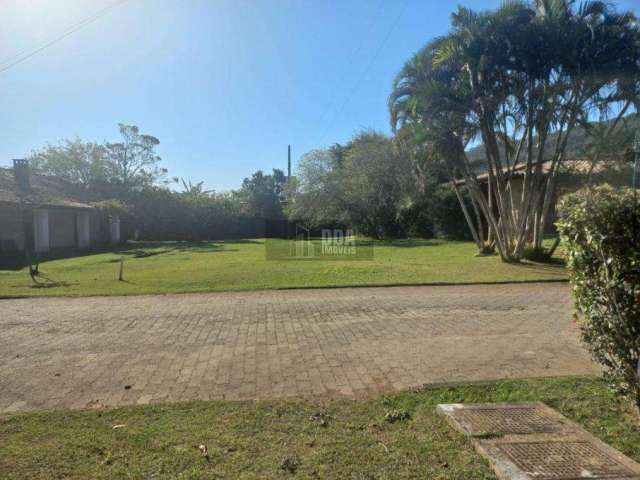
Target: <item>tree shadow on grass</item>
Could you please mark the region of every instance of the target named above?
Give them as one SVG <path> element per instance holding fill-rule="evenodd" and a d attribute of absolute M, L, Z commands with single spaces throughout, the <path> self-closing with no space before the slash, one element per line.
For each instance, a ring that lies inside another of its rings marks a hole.
<path fill-rule="evenodd" d="M 208 241 L 162 241 L 140 242 L 129 242 L 117 250 L 111 252 L 117 255 L 128 256 L 134 258 L 146 258 L 160 255 L 186 252 L 193 253 L 201 253 L 230 252 L 238 251 L 238 249 L 229 248 L 230 245 L 243 245 L 247 244 L 256 245 L 264 245 L 263 241 L 251 239 L 238 239 L 234 240 Z"/>
<path fill-rule="evenodd" d="M 449 241 L 441 239 L 415 239 L 412 238 L 408 239 L 396 239 L 372 241 L 374 245 L 379 246 L 383 246 L 403 248 L 431 247 L 440 246 L 449 243 L 465 243 L 463 242 L 459 242 Z"/>
<path fill-rule="evenodd" d="M 114 254 L 138 259 L 151 257 L 161 255 L 186 252 L 195 253 L 210 253 L 224 251 L 229 251 L 223 244 L 212 242 L 149 242 L 139 243 L 135 243 L 127 244 L 125 247 L 111 252 Z M 119 258 L 115 260 L 109 260 L 109 262 L 118 262 Z"/>
<path fill-rule="evenodd" d="M 42 273 L 38 273 L 32 280 L 33 282 L 30 286 L 30 288 L 37 289 L 48 289 L 62 287 L 68 287 L 71 285 L 68 282 L 55 280 L 47 276 Z"/>
<path fill-rule="evenodd" d="M 231 239 L 227 240 L 219 240 L 218 242 L 225 244 L 247 244 L 264 245 L 264 240 L 256 239 Z"/>
<path fill-rule="evenodd" d="M 38 254 L 33 258 L 31 262 L 24 252 L 13 252 L 10 254 L 4 254 L 0 255 L 0 271 L 18 271 L 34 263 L 43 264 L 47 262 L 57 260 L 69 258 L 83 257 L 93 255 L 99 253 L 103 253 L 103 250 L 99 248 L 87 250 L 79 250 L 72 248 L 62 248 L 60 249 L 55 249 L 45 254 Z"/>
<path fill-rule="evenodd" d="M 71 285 L 67 282 L 59 281 L 50 281 L 52 282 L 33 284 L 28 288 L 37 289 L 48 289 L 62 287 L 68 287 Z"/>
<path fill-rule="evenodd" d="M 84 257 L 108 253 L 135 258 L 145 258 L 165 254 L 189 251 L 195 253 L 231 252 L 236 250 L 229 248 L 229 245 L 241 245 L 246 244 L 263 245 L 264 241 L 253 239 L 234 239 L 236 240 L 202 241 L 183 242 L 179 241 L 144 241 L 140 242 L 130 241 L 116 247 L 108 246 L 96 246 L 87 250 L 80 250 L 73 248 L 57 249 L 37 258 L 40 264 L 55 260 Z M 0 255 L 0 271 L 18 271 L 30 265 L 24 254 L 20 252 Z"/>
<path fill-rule="evenodd" d="M 566 272 L 566 266 L 563 260 L 558 258 L 554 258 L 545 263 L 539 262 L 523 261 L 515 263 L 511 263 L 514 267 L 529 270 L 534 270 L 539 273 L 542 273 L 550 275 L 557 275 Z"/>

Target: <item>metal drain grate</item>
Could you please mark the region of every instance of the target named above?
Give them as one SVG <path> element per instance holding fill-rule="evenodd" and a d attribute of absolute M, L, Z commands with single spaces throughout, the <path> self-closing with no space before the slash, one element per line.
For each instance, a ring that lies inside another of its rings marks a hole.
<path fill-rule="evenodd" d="M 638 479 L 635 473 L 587 442 L 531 442 L 529 443 L 505 443 L 496 445 L 511 461 L 528 475 L 536 479 L 569 480 L 588 479 Z"/>
<path fill-rule="evenodd" d="M 462 409 L 455 412 L 454 417 L 469 429 L 472 434 L 487 432 L 506 434 L 550 433 L 558 431 L 561 427 L 557 419 L 550 416 L 542 409 L 538 407 L 527 407 L 507 408 L 494 407 L 496 408 L 476 408 Z"/>

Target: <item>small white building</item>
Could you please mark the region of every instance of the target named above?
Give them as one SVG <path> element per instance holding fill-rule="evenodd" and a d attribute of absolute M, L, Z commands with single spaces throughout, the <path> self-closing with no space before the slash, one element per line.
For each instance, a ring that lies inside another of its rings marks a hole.
<path fill-rule="evenodd" d="M 3 257 L 20 255 L 26 251 L 37 254 L 45 254 L 51 251 L 66 249 L 87 249 L 96 244 L 105 242 L 120 243 L 120 226 L 118 218 L 113 218 L 106 232 L 104 226 L 100 225 L 100 218 L 95 208 L 83 200 L 76 186 L 57 177 L 30 174 L 28 162 L 24 160 L 15 160 L 13 169 L 0 167 L 0 253 Z"/>

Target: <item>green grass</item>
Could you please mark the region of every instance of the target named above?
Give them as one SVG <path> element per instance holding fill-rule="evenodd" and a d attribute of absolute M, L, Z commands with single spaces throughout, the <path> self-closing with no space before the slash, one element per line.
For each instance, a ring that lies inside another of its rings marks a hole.
<path fill-rule="evenodd" d="M 566 279 L 563 264 L 537 264 L 533 263 L 505 264 L 497 256 L 477 257 L 475 245 L 467 242 L 413 241 L 375 242 L 372 259 L 355 261 L 281 260 L 267 260 L 263 239 L 189 244 L 172 243 L 134 244 L 119 252 L 100 253 L 45 262 L 39 266 L 44 277 L 39 286 L 33 285 L 26 269 L 0 271 L 0 297 L 29 296 L 70 296 L 200 292 L 236 290 L 313 287 L 412 284 L 541 281 Z M 124 282 L 118 282 L 119 259 L 124 256 Z M 276 246 L 287 249 L 286 240 L 276 241 Z"/>
<path fill-rule="evenodd" d="M 437 403 L 541 400 L 581 424 L 593 434 L 636 460 L 640 460 L 640 427 L 629 402 L 615 400 L 601 380 L 592 378 L 557 379 L 507 381 L 493 384 L 434 388 L 397 394 L 373 400 L 347 401 L 327 401 L 197 402 L 91 411 L 19 414 L 0 419 L 0 479 L 97 479 L 120 478 L 142 479 L 289 478 L 383 479 L 494 479 L 493 473 L 464 437 L 451 429 L 435 411 Z M 198 451 L 199 444 L 207 445 L 209 462 Z M 117 430 L 113 425 L 125 425 Z"/>

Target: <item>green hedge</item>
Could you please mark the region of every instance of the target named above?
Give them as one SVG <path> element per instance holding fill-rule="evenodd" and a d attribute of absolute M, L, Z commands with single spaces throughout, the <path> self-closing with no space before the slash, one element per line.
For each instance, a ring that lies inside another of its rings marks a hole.
<path fill-rule="evenodd" d="M 614 189 L 608 185 L 579 191 L 563 198 L 559 206 L 559 218 L 557 225 L 566 249 L 568 267 L 577 309 L 581 319 L 583 338 L 596 360 L 603 365 L 612 384 L 620 393 L 630 395 L 640 407 L 640 208 L 634 206 L 633 192 L 629 189 Z"/>

